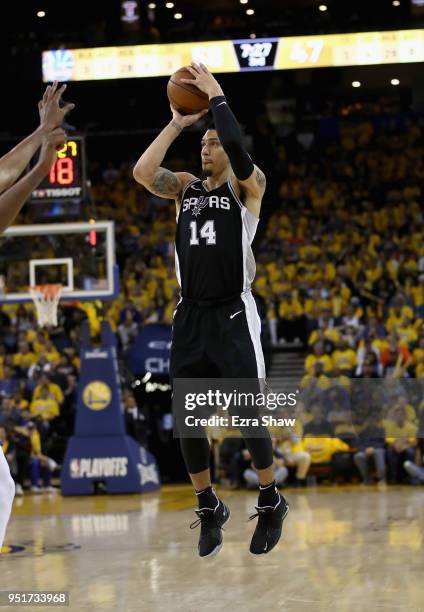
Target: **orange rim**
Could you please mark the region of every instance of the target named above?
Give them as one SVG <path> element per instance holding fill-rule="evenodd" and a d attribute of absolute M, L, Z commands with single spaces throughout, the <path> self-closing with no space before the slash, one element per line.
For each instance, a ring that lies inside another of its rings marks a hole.
<path fill-rule="evenodd" d="M 42 285 L 36 285 L 30 288 L 32 293 L 40 293 L 44 299 L 49 300 L 54 300 L 60 293 L 64 285 L 58 284 L 44 284 Z"/>

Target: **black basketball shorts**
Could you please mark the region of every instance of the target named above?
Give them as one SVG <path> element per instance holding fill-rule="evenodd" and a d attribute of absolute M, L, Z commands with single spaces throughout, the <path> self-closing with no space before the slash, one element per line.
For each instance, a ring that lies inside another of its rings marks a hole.
<path fill-rule="evenodd" d="M 261 324 L 255 301 L 250 290 L 228 301 L 220 302 L 200 302 L 182 298 L 174 313 L 172 342 L 170 364 L 170 379 L 180 378 L 265 378 L 265 366 L 260 338 Z"/>

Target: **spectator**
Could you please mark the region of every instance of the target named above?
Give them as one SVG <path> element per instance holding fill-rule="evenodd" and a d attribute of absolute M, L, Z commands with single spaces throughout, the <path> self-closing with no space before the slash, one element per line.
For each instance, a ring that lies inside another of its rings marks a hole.
<path fill-rule="evenodd" d="M 365 361 L 367 360 L 368 364 L 371 363 L 375 364 L 375 373 L 380 377 L 384 371 L 380 362 L 380 352 L 378 348 L 373 345 L 374 336 L 368 335 L 365 339 L 360 342 L 357 350 L 356 359 L 357 366 L 354 375 L 358 377 L 362 375 Z M 369 360 L 371 355 L 372 361 Z M 372 358 L 373 354 L 376 358 Z"/>
<path fill-rule="evenodd" d="M 51 482 L 52 468 L 56 463 L 41 453 L 41 440 L 40 435 L 35 426 L 34 422 L 30 421 L 24 427 L 20 428 L 22 434 L 27 436 L 30 441 L 31 454 L 30 461 L 30 470 L 31 492 L 35 493 L 39 493 L 43 490 L 39 487 L 40 481 L 42 477 L 43 485 L 44 492 L 55 492 L 58 490 L 51 486 Z"/>
<path fill-rule="evenodd" d="M 70 375 L 75 376 L 77 372 L 76 368 L 72 363 L 69 355 L 65 354 L 61 354 L 59 360 L 58 364 L 56 366 L 55 370 L 58 375 L 65 378 Z"/>
<path fill-rule="evenodd" d="M 385 430 L 379 425 L 380 415 L 376 412 L 369 415 L 364 428 L 358 435 L 357 444 L 357 451 L 354 456 L 354 461 L 360 473 L 363 484 L 369 484 L 370 480 L 369 475 L 369 465 L 372 461 L 375 467 L 378 483 L 385 484 L 386 480 L 385 449 Z"/>
<path fill-rule="evenodd" d="M 119 323 L 124 323 L 127 318 L 127 314 L 129 311 L 132 315 L 132 321 L 135 323 L 141 323 L 141 316 L 139 311 L 131 300 L 127 300 L 124 307 L 120 312 L 119 317 Z"/>
<path fill-rule="evenodd" d="M 332 426 L 329 422 L 324 419 L 323 410 L 320 404 L 315 403 L 310 406 L 309 411 L 312 417 L 312 419 L 305 425 L 304 430 L 304 436 L 323 437 L 330 437 L 334 435 L 334 431 Z"/>
<path fill-rule="evenodd" d="M 279 337 L 289 342 L 296 341 L 305 340 L 305 323 L 303 313 L 303 309 L 298 299 L 294 297 L 291 293 L 282 293 L 280 299 L 278 310 L 279 319 L 278 332 Z"/>
<path fill-rule="evenodd" d="M 48 393 L 57 403 L 59 405 L 63 402 L 64 398 L 63 393 L 59 385 L 53 382 L 49 376 L 44 373 L 40 378 L 38 383 L 34 390 L 33 395 L 33 401 L 41 398 L 43 390 L 46 389 Z"/>
<path fill-rule="evenodd" d="M 356 356 L 355 352 L 349 347 L 347 342 L 343 338 L 336 344 L 336 348 L 332 355 L 332 359 L 333 367 L 338 369 L 342 372 L 349 376 L 353 374 L 354 369 L 356 365 Z"/>
<path fill-rule="evenodd" d="M 12 395 L 17 389 L 18 385 L 18 381 L 15 373 L 13 369 L 9 366 L 5 366 L 3 370 L 3 376 L 0 380 L 0 395 Z"/>
<path fill-rule="evenodd" d="M 346 308 L 345 314 L 342 318 L 342 325 L 345 327 L 353 327 L 359 331 L 360 325 L 360 318 L 357 313 L 354 306 L 355 302 L 355 298 L 353 298 L 350 304 Z"/>
<path fill-rule="evenodd" d="M 35 353 L 31 351 L 28 343 L 22 340 L 19 344 L 19 348 L 18 352 L 14 354 L 13 359 L 13 363 L 15 367 L 19 368 L 19 370 L 24 376 L 28 370 L 37 360 Z"/>
<path fill-rule="evenodd" d="M 123 351 L 126 353 L 131 344 L 135 339 L 138 333 L 138 325 L 133 320 L 133 315 L 131 311 L 127 309 L 124 322 L 118 326 L 118 334 L 121 344 Z"/>
<path fill-rule="evenodd" d="M 46 385 L 42 385 L 39 389 L 37 396 L 32 401 L 30 407 L 30 413 L 33 418 L 39 418 L 46 423 L 59 416 L 59 404 L 52 393 L 49 391 L 49 387 Z"/>
<path fill-rule="evenodd" d="M 317 342 L 313 347 L 313 353 L 307 356 L 305 362 L 305 371 L 311 375 L 313 374 L 313 369 L 316 363 L 319 362 L 323 364 L 324 373 L 330 373 L 334 365 L 330 356 L 324 353 L 324 346 L 322 342 Z"/>
<path fill-rule="evenodd" d="M 127 433 L 133 437 L 140 445 L 146 446 L 147 442 L 147 424 L 145 414 L 138 406 L 134 396 L 131 392 L 127 392 L 124 396 L 123 400 L 124 404 L 124 413 Z"/>
<path fill-rule="evenodd" d="M 27 372 L 27 376 L 30 378 L 36 378 L 37 374 L 41 375 L 42 374 L 47 374 L 52 371 L 53 365 L 48 359 L 47 355 L 44 353 L 40 353 L 35 363 L 30 366 Z"/>
<path fill-rule="evenodd" d="M 387 453 L 389 482 L 394 483 L 401 481 L 404 474 L 402 468 L 405 461 L 413 461 L 415 456 L 417 426 L 406 419 L 406 409 L 402 406 L 397 406 L 392 411 L 390 418 L 383 420 L 383 426 L 385 431 L 386 441 L 388 446 Z"/>
<path fill-rule="evenodd" d="M 289 432 L 287 436 L 279 440 L 279 449 L 283 456 L 286 465 L 291 468 L 295 468 L 296 486 L 305 487 L 308 472 L 311 462 L 311 456 L 304 448 L 303 443 L 299 436 L 294 432 Z"/>
<path fill-rule="evenodd" d="M 25 331 L 29 330 L 34 328 L 34 317 L 32 312 L 29 312 L 23 304 L 20 304 L 17 309 L 15 315 L 12 319 L 12 325 L 18 332 Z"/>
<path fill-rule="evenodd" d="M 77 400 L 78 387 L 77 376 L 69 374 L 66 379 L 66 386 L 64 392 L 64 402 L 63 404 L 64 412 L 70 412 L 75 407 Z"/>
<path fill-rule="evenodd" d="M 15 424 L 22 424 L 22 417 L 21 412 L 17 405 L 16 405 L 12 396 L 5 396 L 1 399 L 0 414 L 0 422 L 4 427 L 7 422 L 12 422 Z"/>
<path fill-rule="evenodd" d="M 314 393 L 317 390 L 322 391 L 329 388 L 331 386 L 330 377 L 324 374 L 324 364 L 320 361 L 316 361 L 313 366 L 312 373 L 306 373 L 301 380 L 300 385 L 301 389 L 307 389 Z"/>
<path fill-rule="evenodd" d="M 277 485 L 282 486 L 288 476 L 288 471 L 285 465 L 283 454 L 276 447 L 274 442 L 274 447 L 273 451 L 274 455 L 274 478 Z M 242 452 L 243 459 L 250 464 L 243 472 L 243 476 L 247 484 L 247 488 L 253 488 L 257 489 L 260 484 L 258 475 L 251 462 L 251 456 L 248 450 L 244 449 Z"/>

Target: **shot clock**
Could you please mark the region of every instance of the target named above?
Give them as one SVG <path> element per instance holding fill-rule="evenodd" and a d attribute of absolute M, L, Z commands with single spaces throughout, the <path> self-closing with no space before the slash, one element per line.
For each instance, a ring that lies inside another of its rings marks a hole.
<path fill-rule="evenodd" d="M 68 139 L 63 148 L 57 152 L 57 160 L 46 177 L 40 184 L 37 189 L 32 192 L 31 198 L 31 202 L 64 202 L 69 200 L 76 201 L 80 201 L 84 199 L 86 194 L 85 149 L 84 137 L 80 136 L 73 136 Z"/>

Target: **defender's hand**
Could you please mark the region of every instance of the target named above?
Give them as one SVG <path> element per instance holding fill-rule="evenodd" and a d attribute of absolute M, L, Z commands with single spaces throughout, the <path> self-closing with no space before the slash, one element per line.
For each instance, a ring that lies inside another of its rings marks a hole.
<path fill-rule="evenodd" d="M 216 96 L 223 95 L 223 91 L 219 84 L 212 74 L 204 64 L 192 62 L 186 69 L 193 75 L 194 79 L 185 79 L 181 78 L 181 82 L 185 82 L 197 86 L 200 90 L 208 95 L 209 99 Z"/>
<path fill-rule="evenodd" d="M 208 112 L 208 108 L 196 114 L 192 115 L 183 115 L 176 110 L 172 105 L 170 106 L 172 113 L 173 117 L 173 121 L 181 130 L 185 128 L 194 124 L 195 123 Z"/>
<path fill-rule="evenodd" d="M 61 107 L 60 105 L 61 97 L 66 89 L 67 85 L 65 84 L 58 89 L 58 83 L 56 80 L 52 85 L 47 86 L 42 99 L 38 104 L 40 119 L 40 126 L 44 132 L 49 133 L 53 130 L 61 125 L 67 113 L 72 110 L 76 105 L 72 103 L 68 103 Z"/>
<path fill-rule="evenodd" d="M 61 128 L 56 128 L 44 137 L 39 160 L 37 166 L 43 169 L 43 170 L 47 175 L 57 158 L 57 150 L 62 149 L 66 141 L 66 132 Z"/>

